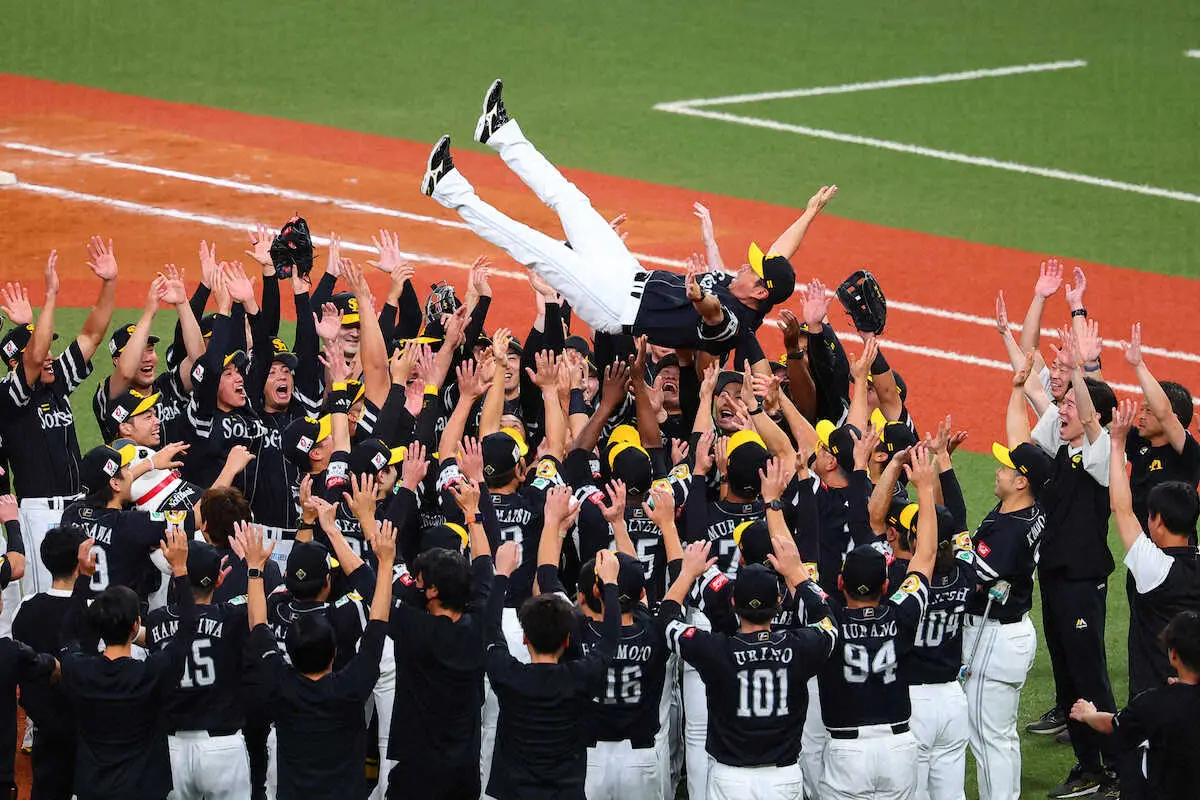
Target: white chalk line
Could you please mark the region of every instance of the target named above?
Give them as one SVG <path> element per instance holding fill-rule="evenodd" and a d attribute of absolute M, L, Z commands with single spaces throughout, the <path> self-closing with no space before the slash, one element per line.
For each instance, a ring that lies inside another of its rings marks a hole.
<path fill-rule="evenodd" d="M 124 161 L 95 154 L 79 153 L 20 142 L 2 142 L 0 147 L 82 162 L 113 169 L 137 172 L 230 189 L 241 192 L 333 206 L 349 210 L 398 218 L 419 223 L 458 229 L 469 229 L 465 223 L 347 199 L 298 191 L 264 184 L 255 184 Z M 888 305 L 893 309 L 992 328 L 996 324 L 992 318 L 892 299 Z M 1152 355 L 1196 363 L 1200 363 L 1200 354 L 1172 350 L 1144 345 L 1143 351 Z M 632 254 L 641 261 L 676 268 L 684 267 L 686 262 L 640 253 Z M 1046 328 L 1041 331 L 1043 336 L 1059 337 L 1059 330 Z M 1119 347 L 1119 340 L 1105 339 L 1101 342 L 1110 349 Z"/>
<path fill-rule="evenodd" d="M 870 82 L 685 100 L 660 103 L 653 106 L 655 110 L 817 138 L 1046 178 L 1071 182 L 1191 203 L 1200 203 L 1200 195 L 1192 193 L 1117 180 L 1052 168 L 1031 165 L 922 146 L 898 141 L 882 139 L 787 123 L 760 117 L 737 115 L 726 112 L 703 110 L 705 106 L 760 102 L 765 100 L 857 92 L 917 85 L 927 85 L 1086 67 L 1086 61 L 1072 60 L 930 75 L 925 75 Z"/>
<path fill-rule="evenodd" d="M 0 187 L 0 191 L 24 191 L 65 200 L 93 204 L 140 215 L 171 219 L 232 230 L 249 231 L 256 230 L 256 224 L 206 214 L 150 205 L 50 186 L 22 182 L 14 185 Z M 905 343 L 889 339 L 885 345 L 892 350 L 943 360 L 1011 372 L 1011 365 L 1006 362 L 953 351 Z M 426 254 L 405 252 L 401 256 L 410 260 L 465 270 L 472 266 L 464 262 Z M 376 254 L 374 246 L 343 239 L 340 246 L 343 250 Z M 527 280 L 527 273 L 509 270 L 492 270 L 494 276 L 523 281 Z M 1139 387 L 1122 383 L 1110 383 L 1116 389 L 1131 392 L 1141 391 Z M 863 338 L 852 332 L 838 332 L 839 338 L 861 342 Z M 330 241 L 324 237 L 313 237 L 314 243 L 324 246 Z M 766 321 L 773 324 L 779 320 L 771 318 Z M 1200 397 L 1195 402 L 1200 405 Z"/>

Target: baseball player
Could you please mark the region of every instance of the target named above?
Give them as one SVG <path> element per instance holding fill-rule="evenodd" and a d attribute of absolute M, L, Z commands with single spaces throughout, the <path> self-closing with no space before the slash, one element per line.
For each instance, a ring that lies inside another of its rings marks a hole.
<path fill-rule="evenodd" d="M 221 604 L 213 603 L 213 595 L 225 576 L 222 556 L 207 542 L 188 542 L 187 575 L 196 608 L 195 630 L 180 681 L 166 696 L 166 715 L 174 797 L 183 800 L 207 798 L 232 800 L 250 796 L 250 775 L 246 744 L 242 733 L 245 717 L 242 699 L 243 652 L 247 629 L 245 597 Z M 180 616 L 176 606 L 164 606 L 148 614 L 144 624 L 146 646 L 151 653 L 159 652 L 179 634 Z"/>
<path fill-rule="evenodd" d="M 479 199 L 470 183 L 453 166 L 448 135 L 442 138 L 431 152 L 421 190 L 446 207 L 456 211 L 477 235 L 507 251 L 512 257 L 538 274 L 567 300 L 576 314 L 594 330 L 609 333 L 647 334 L 652 343 L 672 347 L 726 352 L 741 341 L 760 353 L 753 334 L 770 308 L 791 296 L 796 278 L 790 262 L 805 232 L 794 224 L 765 252 L 752 244 L 747 262 L 735 275 L 710 273 L 682 275 L 665 271 L 645 271 L 626 248 L 620 237 L 592 207 L 588 198 L 566 179 L 533 147 L 507 112 L 502 99 L 502 81 L 495 80 L 484 97 L 484 111 L 476 128 L 475 139 L 496 149 L 507 164 L 560 218 L 570 246 L 514 221 Z M 836 190 L 826 186 L 820 193 L 822 207 Z"/>
<path fill-rule="evenodd" d="M 1046 516 L 1036 497 L 1053 474 L 1053 462 L 1042 449 L 1028 441 L 1029 429 L 1023 388 L 1032 364 L 1029 360 L 1014 377 L 1008 416 L 1010 448 L 994 443 L 992 452 L 1000 464 L 996 474 L 995 493 L 999 501 L 980 524 L 972 537 L 981 589 L 969 599 L 963 641 L 967 673 L 965 684 L 970 725 L 970 745 L 976 760 L 981 800 L 1017 800 L 1021 787 L 1021 753 L 1016 724 L 1021 690 L 1034 658 L 1037 636 L 1028 615 L 1032 605 L 1033 577 Z"/>

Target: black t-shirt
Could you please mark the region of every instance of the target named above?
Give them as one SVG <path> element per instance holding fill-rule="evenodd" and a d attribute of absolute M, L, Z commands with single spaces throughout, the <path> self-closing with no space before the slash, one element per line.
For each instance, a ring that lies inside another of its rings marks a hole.
<path fill-rule="evenodd" d="M 373 593 L 375 577 L 370 567 L 364 564 L 347 578 L 352 590 L 329 602 L 316 600 L 306 601 L 296 600 L 282 584 L 267 597 L 267 620 L 273 634 L 282 650 L 289 629 L 298 617 L 308 614 L 318 614 L 326 616 L 334 630 L 337 643 L 337 653 L 332 667 L 336 670 L 346 666 L 359 648 L 361 638 L 368 623 L 370 599 Z"/>
<path fill-rule="evenodd" d="M 77 727 L 75 778 L 75 794 L 82 800 L 106 800 L 117 797 L 141 800 L 160 800 L 173 788 L 166 736 L 166 699 L 180 681 L 195 628 L 196 608 L 185 577 L 172 580 L 181 596 L 179 632 L 169 645 L 141 661 L 131 658 L 108 659 L 100 654 L 75 651 L 62 658 L 62 683 L 69 697 Z M 72 613 L 78 613 L 85 595 L 76 585 Z"/>
<path fill-rule="evenodd" d="M 387 626 L 386 622 L 370 620 L 363 635 L 360 651 L 342 668 L 313 680 L 302 675 L 286 663 L 268 626 L 259 624 L 249 635 L 248 656 L 254 662 L 255 686 L 262 686 L 263 704 L 274 711 L 278 744 L 278 782 L 277 797 L 281 800 L 334 800 L 367 798 L 368 792 L 363 766 L 366 755 L 366 732 L 364 706 L 378 679 Z"/>
<path fill-rule="evenodd" d="M 249 632 L 246 616 L 246 602 L 244 597 L 232 603 L 197 605 L 196 630 L 180 681 L 167 699 L 167 725 L 169 731 L 205 731 L 228 734 L 243 727 L 245 715 L 241 695 L 244 643 Z M 150 613 L 145 621 L 147 647 L 152 653 L 159 651 L 176 636 L 180 622 L 178 608 L 166 605 Z"/>
<path fill-rule="evenodd" d="M 1131 590 L 1128 595 L 1130 616 L 1127 642 L 1129 673 L 1130 696 L 1162 685 L 1175 674 L 1159 638 L 1168 623 L 1178 614 L 1185 611 L 1200 611 L 1200 551 L 1196 547 L 1158 548 L 1146 535 L 1136 541 L 1126 557 Z"/>
<path fill-rule="evenodd" d="M 785 766 L 796 763 L 808 705 L 807 681 L 821 669 L 834 647 L 836 636 L 825 595 L 811 580 L 796 589 L 811 625 L 784 630 L 728 634 L 707 632 L 687 625 L 680 619 L 681 609 L 671 601 L 664 602 L 660 613 L 672 618 L 667 630 L 670 646 L 695 668 L 704 682 L 708 712 L 706 752 L 721 764 L 740 767 Z"/>
<path fill-rule="evenodd" d="M 96 571 L 89 583 L 93 594 L 99 593 L 111 585 L 123 585 L 133 589 L 144 602 L 161 586 L 161 574 L 151 559 L 151 553 L 157 550 L 165 535 L 166 519 L 162 513 L 91 506 L 81 502 L 70 505 L 64 512 L 61 525 L 73 524 L 81 526 L 94 541 L 93 551 L 96 555 Z"/>
<path fill-rule="evenodd" d="M 18 684 L 29 686 L 36 684 L 46 685 L 55 670 L 56 662 L 54 656 L 37 652 L 23 643 L 7 638 L 0 638 L 0 746 L 4 755 L 0 760 L 0 785 L 12 784 L 14 780 L 14 760 L 16 744 L 16 691 Z"/>
<path fill-rule="evenodd" d="M 62 628 L 71 603 L 69 590 L 51 590 L 28 597 L 22 602 L 12 623 L 13 638 L 27 645 L 37 652 L 57 657 L 66 643 Z M 49 684 L 36 680 L 22 681 L 20 689 L 21 704 L 29 717 L 33 719 L 42 733 L 62 737 L 74 735 L 74 723 L 66 694 L 60 684 Z"/>
<path fill-rule="evenodd" d="M 935 575 L 930 582 L 926 610 L 917 628 L 914 647 L 902 664 L 902 677 L 910 684 L 937 684 L 955 681 L 963 661 L 961 625 L 968 599 L 975 591 L 979 581 L 972 551 L 964 550 L 957 553 L 952 570 L 946 575 Z"/>
<path fill-rule="evenodd" d="M 212 603 L 224 603 L 247 594 L 248 590 L 247 565 L 232 549 L 213 546 L 225 560 L 225 564 L 230 570 L 226 577 L 214 591 Z M 268 559 L 263 570 L 264 590 L 269 596 L 282 584 L 283 580 L 279 563 L 273 559 Z"/>
<path fill-rule="evenodd" d="M 735 275 L 711 272 L 697 276 L 697 282 L 705 292 L 716 296 L 725 310 L 725 318 L 717 330 L 702 333 L 702 320 L 691 301 L 687 299 L 684 274 L 655 269 L 647 274 L 637 314 L 631 331 L 633 335 L 647 335 L 652 344 L 679 349 L 700 349 L 720 354 L 726 353 L 742 343 L 754 340 L 754 333 L 762 323 L 764 313 L 744 305 L 728 290 Z"/>
<path fill-rule="evenodd" d="M 1193 800 L 1197 794 L 1195 760 L 1200 748 L 1200 686 L 1181 683 L 1157 688 L 1137 695 L 1113 719 L 1114 732 L 1124 749 L 1144 750 L 1144 756 L 1139 763 L 1151 789 L 1147 796 L 1164 800 Z"/>
<path fill-rule="evenodd" d="M 18 498 L 34 498 L 76 495 L 80 488 L 79 469 L 81 458 L 70 396 L 92 372 L 91 362 L 84 358 L 77 342 L 72 342 L 64 352 L 53 361 L 54 382 L 47 384 L 39 382 L 33 387 L 25 386 L 23 370 L 18 369 L 6 378 L 9 384 L 8 400 L 0 410 L 0 430 L 14 475 L 13 486 Z M 24 402 L 13 402 L 22 397 Z"/>
<path fill-rule="evenodd" d="M 581 724 L 595 695 L 602 693 L 607 667 L 615 650 L 620 624 L 619 603 L 615 586 L 605 585 L 603 592 L 605 615 L 602 635 L 587 656 L 558 663 L 523 664 L 510 654 L 501 627 L 502 599 L 509 585 L 506 576 L 496 576 L 487 610 L 489 644 L 486 656 L 487 675 L 499 705 L 495 745 L 487 793 L 498 800 L 537 798 L 584 798 L 588 738 L 585 726 Z"/>
<path fill-rule="evenodd" d="M 1134 511 L 1144 531 L 1147 527 L 1147 512 L 1146 503 L 1149 492 L 1157 484 L 1168 481 L 1182 481 L 1194 487 L 1200 482 L 1200 446 L 1189 432 L 1186 436 L 1182 453 L 1177 453 L 1169 443 L 1154 447 L 1134 429 L 1129 431 L 1126 443 L 1125 454 L 1132 467 L 1130 481 Z"/>
<path fill-rule="evenodd" d="M 835 602 L 832 609 L 839 634 L 833 653 L 818 677 L 824 725 L 831 729 L 848 729 L 868 725 L 907 723 L 911 715 L 908 684 L 900 675 L 900 666 L 914 646 L 916 630 L 926 609 L 929 589 L 928 581 L 920 573 L 910 573 L 896 591 L 877 606 L 851 609 Z"/>
<path fill-rule="evenodd" d="M 1039 551 L 1039 572 L 1045 578 L 1053 574 L 1069 580 L 1103 580 L 1113 571 L 1114 563 L 1108 544 L 1108 525 L 1110 514 L 1109 489 L 1095 480 L 1084 468 L 1084 454 L 1071 454 L 1069 446 L 1064 443 L 1054 455 L 1054 475 L 1037 498 L 1046 515 L 1045 529 Z"/>
<path fill-rule="evenodd" d="M 1011 587 L 1006 603 L 993 602 L 988 618 L 1005 623 L 1017 622 L 1032 609 L 1033 577 L 1045 524 L 1045 515 L 1040 505 L 1035 503 L 1031 507 L 1011 512 L 1001 512 L 998 504 L 984 519 L 973 535 L 976 567 L 982 591 L 976 593 L 968 600 L 967 613 L 981 616 L 986 609 L 988 590 L 1000 580 L 1007 581 Z"/>

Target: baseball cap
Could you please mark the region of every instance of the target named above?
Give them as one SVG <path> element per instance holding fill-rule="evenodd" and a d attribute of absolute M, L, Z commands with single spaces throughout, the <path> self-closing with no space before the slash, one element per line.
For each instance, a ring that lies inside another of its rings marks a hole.
<path fill-rule="evenodd" d="M 218 580 L 221 569 L 222 556 L 210 543 L 194 540 L 189 540 L 188 545 L 187 568 L 188 578 L 190 585 L 196 588 L 207 590 L 214 589 Z"/>
<path fill-rule="evenodd" d="M 508 352 L 519 356 L 523 355 L 523 346 L 520 340 L 515 337 L 509 339 Z"/>
<path fill-rule="evenodd" d="M 579 335 L 573 335 L 566 338 L 564 344 L 564 348 L 576 351 L 586 359 L 590 361 L 592 358 L 592 352 L 591 347 L 587 339 Z"/>
<path fill-rule="evenodd" d="M 126 390 L 110 402 L 108 414 L 110 421 L 117 425 L 130 420 L 134 417 L 152 410 L 158 402 L 161 393 L 145 395 L 134 390 Z"/>
<path fill-rule="evenodd" d="M 240 371 L 244 371 L 250 361 L 244 350 L 237 350 L 230 353 L 226 354 L 223 360 L 223 368 L 232 364 Z"/>
<path fill-rule="evenodd" d="M 629 489 L 642 493 L 649 492 L 653 478 L 651 460 L 648 452 L 638 442 L 622 441 L 610 448 L 608 452 L 608 463 L 613 477 L 622 480 Z"/>
<path fill-rule="evenodd" d="M 81 460 L 79 471 L 82 492 L 86 495 L 97 491 L 119 473 L 120 469 L 131 463 L 136 456 L 136 447 L 130 443 L 117 448 L 107 445 L 102 445 L 91 450 Z"/>
<path fill-rule="evenodd" d="M 887 519 L 888 524 L 896 528 L 911 532 L 915 532 L 920 513 L 919 505 L 915 503 L 908 503 L 899 499 L 893 499 L 890 504 Z M 937 518 L 937 538 L 938 542 L 954 541 L 958 534 L 963 532 L 948 508 L 942 505 L 935 505 L 935 511 Z"/>
<path fill-rule="evenodd" d="M 212 335 L 214 323 L 217 316 L 217 313 L 206 313 L 198 321 L 198 325 L 204 338 L 208 338 Z"/>
<path fill-rule="evenodd" d="M 891 455 L 918 444 L 918 440 L 915 434 L 907 425 L 901 422 L 886 422 L 880 430 L 880 443 L 879 448 Z"/>
<path fill-rule="evenodd" d="M 640 445 L 641 441 L 640 433 L 634 425 L 626 424 L 621 424 L 614 427 L 608 438 L 608 445 L 611 447 L 621 443 L 632 443 Z"/>
<path fill-rule="evenodd" d="M 456 523 L 449 522 L 427 528 L 421 532 L 419 542 L 419 554 L 434 549 L 443 549 L 461 553 L 466 551 L 469 540 L 468 531 L 461 525 Z"/>
<path fill-rule="evenodd" d="M 776 573 L 762 564 L 749 564 L 739 569 L 733 592 L 733 605 L 735 610 L 742 609 L 757 610 L 777 608 L 779 604 L 779 585 Z"/>
<path fill-rule="evenodd" d="M 901 498 L 893 498 L 890 502 L 886 518 L 887 524 L 898 530 L 912 531 L 918 507 L 917 503 L 911 503 Z"/>
<path fill-rule="evenodd" d="M 272 350 L 272 362 L 276 361 L 282 363 L 290 370 L 294 372 L 298 364 L 298 358 L 295 353 L 291 352 L 286 343 L 278 337 L 273 337 L 271 342 Z"/>
<path fill-rule="evenodd" d="M 861 545 L 848 552 L 843 562 L 841 574 L 845 590 L 848 594 L 859 597 L 864 597 L 879 593 L 882 589 L 887 576 L 887 566 L 886 559 L 882 552 L 871 545 Z"/>
<path fill-rule="evenodd" d="M 0 352 L 5 360 L 12 360 L 25 349 L 31 339 L 35 329 L 33 324 L 15 326 L 0 342 Z M 56 340 L 60 337 L 54 332 L 52 339 Z"/>
<path fill-rule="evenodd" d="M 732 384 L 738 384 L 737 391 L 741 391 L 741 385 L 744 381 L 744 376 L 739 372 L 726 370 L 719 373 L 717 379 L 714 391 L 714 397 L 720 393 Z"/>
<path fill-rule="evenodd" d="M 131 338 L 136 328 L 136 324 L 130 323 L 115 329 L 110 338 L 108 347 L 110 356 L 115 357 L 119 356 L 127 345 Z M 152 346 L 160 342 L 160 337 L 151 334 L 148 338 L 148 344 Z"/>
<path fill-rule="evenodd" d="M 618 598 L 623 608 L 629 607 L 633 603 L 639 600 L 644 590 L 645 584 L 645 574 L 644 567 L 638 559 L 627 553 L 617 551 L 616 556 L 619 564 L 617 583 Z"/>
<path fill-rule="evenodd" d="M 769 455 L 765 443 L 759 434 L 753 431 L 744 430 L 736 432 L 729 438 L 727 450 L 727 477 L 729 488 L 741 497 L 756 497 L 761 490 L 760 470 L 765 470 Z"/>
<path fill-rule="evenodd" d="M 734 528 L 733 539 L 739 550 L 742 557 L 746 564 L 758 564 L 769 565 L 767 555 L 773 553 L 773 548 L 768 527 L 766 521 L 761 519 L 742 522 Z"/>
<path fill-rule="evenodd" d="M 997 442 L 993 444 L 992 451 L 994 456 L 1002 465 L 1014 469 L 1028 480 L 1032 492 L 1036 495 L 1043 489 L 1053 475 L 1053 461 L 1039 446 L 1029 442 L 1025 442 L 1010 450 Z"/>
<path fill-rule="evenodd" d="M 323 544 L 313 541 L 295 542 L 287 559 L 285 585 L 289 592 L 305 594 L 309 593 L 323 582 L 330 571 L 331 561 L 329 552 Z"/>
<path fill-rule="evenodd" d="M 381 471 L 388 466 L 402 462 L 407 452 L 405 447 L 392 448 L 378 438 L 371 438 L 362 441 L 353 447 L 349 456 L 349 467 L 352 474 L 359 475 L 364 473 L 374 475 Z"/>
<path fill-rule="evenodd" d="M 759 246 L 752 242 L 749 248 L 748 258 L 751 268 L 758 277 L 763 280 L 768 291 L 768 299 L 772 305 L 782 302 L 790 297 L 795 287 L 795 272 L 788 259 L 779 254 L 771 253 L 765 255 Z"/>
<path fill-rule="evenodd" d="M 341 292 L 334 294 L 331 298 L 331 302 L 335 305 L 342 316 L 342 327 L 359 325 L 359 306 L 358 301 L 354 294 L 350 292 Z"/>
<path fill-rule="evenodd" d="M 828 420 L 819 420 L 815 428 L 819 441 L 833 454 L 840 468 L 849 473 L 854 471 L 854 446 L 860 434 L 856 427 L 848 424 L 838 427 Z"/>
<path fill-rule="evenodd" d="M 481 449 L 485 474 L 489 476 L 500 475 L 515 469 L 523 456 L 522 449 L 523 441 L 515 431 L 509 429 L 484 436 L 481 442 Z"/>
<path fill-rule="evenodd" d="M 315 445 L 331 435 L 331 415 L 325 415 L 318 419 L 310 417 L 303 417 L 293 420 L 284 431 L 282 438 L 282 448 L 286 456 L 299 466 L 306 468 L 310 465 L 309 454 Z"/>

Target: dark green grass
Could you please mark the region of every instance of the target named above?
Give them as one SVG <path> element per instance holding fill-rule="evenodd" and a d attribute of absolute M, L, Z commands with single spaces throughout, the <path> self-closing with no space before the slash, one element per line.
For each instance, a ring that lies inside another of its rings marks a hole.
<path fill-rule="evenodd" d="M 798 4 L 773 0 L 644 3 L 628 0 L 570 6 L 548 0 L 354 2 L 231 0 L 192 4 L 126 0 L 67 0 L 57 3 L 0 0 L 7 35 L 0 51 L 0 70 L 423 141 L 449 131 L 468 143 L 483 88 L 496 74 L 507 77 L 511 107 L 545 151 L 560 164 L 701 190 L 799 206 L 821 182 L 843 185 L 833 214 L 909 229 L 1174 274 L 1198 276 L 1197 205 L 652 111 L 655 102 L 872 80 L 1067 59 L 1087 59 L 1085 70 L 732 107 L 742 113 L 1196 193 L 1200 191 L 1200 153 L 1193 144 L 1200 121 L 1200 60 L 1183 58 L 1183 50 L 1200 46 L 1200 4 L 1184 0 L 1139 3 L 1017 0 L 1003 5 L 920 0 L 900 5 L 865 3 Z"/>

